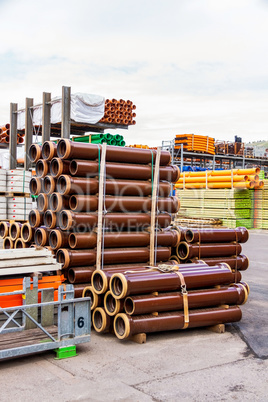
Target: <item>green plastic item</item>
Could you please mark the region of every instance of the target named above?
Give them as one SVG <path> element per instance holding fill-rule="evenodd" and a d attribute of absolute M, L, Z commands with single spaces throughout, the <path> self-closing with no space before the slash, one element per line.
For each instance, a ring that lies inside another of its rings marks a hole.
<path fill-rule="evenodd" d="M 113 138 L 117 141 L 119 141 L 123 139 L 121 138 L 122 136 L 118 134 L 117 134 L 113 136 L 115 137 Z"/>
<path fill-rule="evenodd" d="M 101 144 L 105 142 L 106 142 L 105 138 L 100 139 L 96 140 L 98 139 L 94 140 L 92 140 L 91 143 L 96 144 Z"/>
<path fill-rule="evenodd" d="M 110 145 L 117 145 L 115 140 L 113 139 L 111 140 L 109 140 L 108 143 Z"/>
<path fill-rule="evenodd" d="M 119 144 L 117 145 L 124 147 L 126 144 L 127 143 L 123 140 L 119 141 Z"/>
<path fill-rule="evenodd" d="M 94 140 L 99 140 L 104 138 L 104 134 L 92 134 L 91 137 L 92 142 Z"/>
<path fill-rule="evenodd" d="M 107 134 L 104 134 L 104 138 L 108 140 L 110 140 L 114 137 L 109 133 L 105 133 Z"/>
<path fill-rule="evenodd" d="M 69 346 L 56 349 L 53 350 L 56 352 L 56 358 L 54 359 L 58 360 L 73 357 L 77 356 L 76 350 L 76 346 L 74 344 L 73 346 Z"/>

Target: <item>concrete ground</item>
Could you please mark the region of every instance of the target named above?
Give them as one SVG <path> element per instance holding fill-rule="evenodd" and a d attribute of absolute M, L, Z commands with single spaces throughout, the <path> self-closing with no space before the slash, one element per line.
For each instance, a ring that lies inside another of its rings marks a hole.
<path fill-rule="evenodd" d="M 251 230 L 249 242 L 243 246 L 243 252 L 250 257 L 250 268 L 243 273 L 243 279 L 249 284 L 251 291 L 248 301 L 242 308 L 243 312 L 242 322 L 232 325 L 227 325 L 225 334 L 217 334 L 204 329 L 178 331 L 148 335 L 146 344 L 141 345 L 130 342 L 121 342 L 111 335 L 97 336 L 94 332 L 90 343 L 78 347 L 79 356 L 64 360 L 55 360 L 53 353 L 49 353 L 0 363 L 0 401 L 156 401 L 268 401 L 268 232 Z"/>

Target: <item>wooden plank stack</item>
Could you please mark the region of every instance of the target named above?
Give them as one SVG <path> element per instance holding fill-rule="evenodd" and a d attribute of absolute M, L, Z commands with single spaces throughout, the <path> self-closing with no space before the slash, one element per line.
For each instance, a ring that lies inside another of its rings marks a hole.
<path fill-rule="evenodd" d="M 263 229 L 268 229 L 268 180 L 264 178 L 264 186 L 262 189 L 258 189 L 254 190 L 253 197 L 253 201 L 252 199 L 254 211 L 253 212 L 253 224 L 254 228 Z"/>

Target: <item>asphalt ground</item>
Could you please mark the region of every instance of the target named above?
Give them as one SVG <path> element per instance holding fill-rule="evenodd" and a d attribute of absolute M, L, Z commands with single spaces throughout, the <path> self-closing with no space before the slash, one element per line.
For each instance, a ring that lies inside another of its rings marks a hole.
<path fill-rule="evenodd" d="M 149 334 L 146 343 L 141 345 L 131 342 L 118 341 L 111 333 L 101 336 L 93 332 L 90 343 L 78 346 L 78 357 L 55 361 L 55 355 L 51 352 L 0 363 L 0 401 L 148 401 L 268 401 L 268 231 L 250 231 L 250 239 L 243 247 L 243 252 L 250 258 L 250 268 L 243 272 L 243 280 L 250 285 L 250 294 L 247 303 L 242 306 L 243 318 L 238 324 L 226 325 L 226 332 L 220 335 L 204 328 Z"/>

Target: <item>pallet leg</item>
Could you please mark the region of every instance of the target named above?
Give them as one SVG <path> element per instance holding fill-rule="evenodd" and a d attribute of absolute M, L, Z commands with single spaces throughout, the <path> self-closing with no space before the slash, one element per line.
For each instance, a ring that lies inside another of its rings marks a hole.
<path fill-rule="evenodd" d="M 146 335 L 145 333 L 142 333 L 134 335 L 129 338 L 130 341 L 140 344 L 146 343 Z"/>
<path fill-rule="evenodd" d="M 209 330 L 216 333 L 224 333 L 225 331 L 225 324 L 219 324 L 212 326 L 208 327 L 208 331 Z"/>
<path fill-rule="evenodd" d="M 64 347 L 58 348 L 53 350 L 56 352 L 56 356 L 55 358 L 56 360 L 68 358 L 77 356 L 76 350 L 76 346 L 75 345 L 71 346 Z"/>

